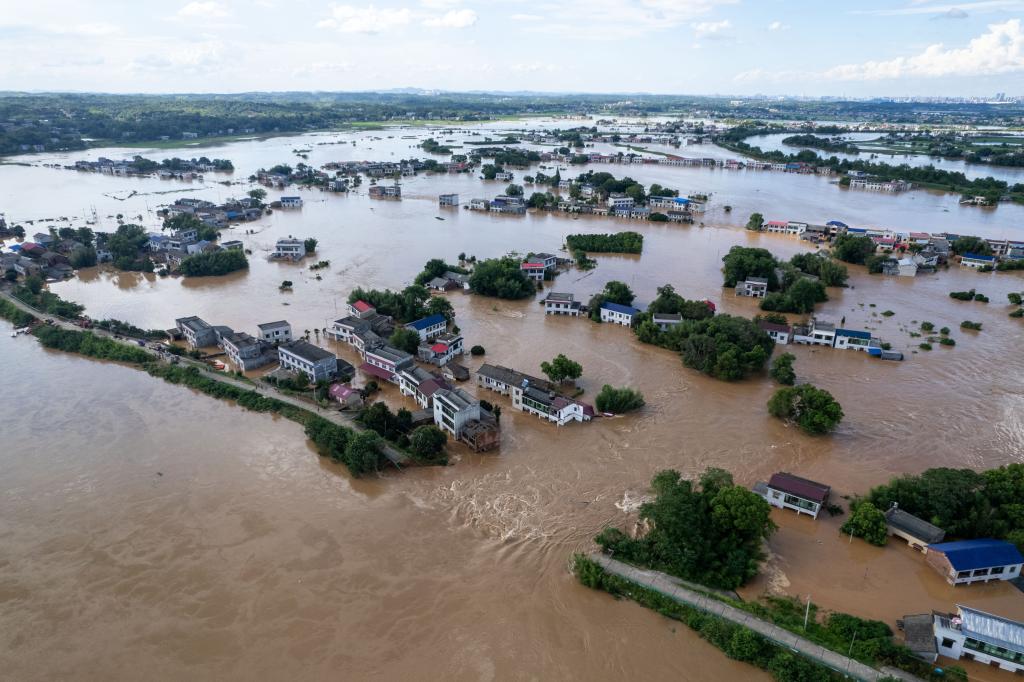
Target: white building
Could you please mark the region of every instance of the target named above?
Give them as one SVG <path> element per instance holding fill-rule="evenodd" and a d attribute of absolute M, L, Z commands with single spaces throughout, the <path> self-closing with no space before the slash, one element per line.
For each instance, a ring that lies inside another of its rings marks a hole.
<path fill-rule="evenodd" d="M 763 320 L 757 320 L 758 327 L 769 335 L 777 345 L 787 345 L 791 342 L 793 334 L 792 328 L 787 324 L 782 324 L 770 322 Z"/>
<path fill-rule="evenodd" d="M 574 300 L 574 294 L 566 293 L 550 292 L 544 300 L 545 312 L 548 315 L 558 315 L 579 316 L 580 312 L 581 304 Z"/>
<path fill-rule="evenodd" d="M 678 313 L 656 313 L 652 315 L 652 322 L 662 331 L 667 331 L 671 328 L 682 323 L 682 316 Z"/>
<path fill-rule="evenodd" d="M 627 326 L 632 326 L 633 320 L 635 315 L 641 312 L 639 309 L 610 302 L 603 302 L 600 308 L 600 318 L 602 322 L 607 322 Z"/>
<path fill-rule="evenodd" d="M 815 345 L 831 347 L 835 345 L 836 329 L 834 324 L 816 320 L 815 318 L 811 318 L 810 322 L 806 325 L 800 325 L 794 326 L 792 339 L 794 343 L 805 345 Z"/>
<path fill-rule="evenodd" d="M 302 198 L 298 196 L 283 196 L 280 198 L 281 208 L 301 208 L 303 204 Z"/>
<path fill-rule="evenodd" d="M 628 211 L 634 207 L 635 202 L 633 198 L 620 193 L 614 193 L 609 195 L 606 204 L 613 211 L 619 211 L 623 210 Z"/>
<path fill-rule="evenodd" d="M 305 374 L 311 383 L 331 379 L 337 372 L 337 359 L 335 355 L 303 340 L 296 340 L 278 347 L 278 351 L 280 366 L 286 369 Z"/>
<path fill-rule="evenodd" d="M 926 556 L 926 562 L 952 585 L 958 585 L 997 580 L 1012 580 L 1020 576 L 1024 559 L 1014 544 L 1002 540 L 988 539 L 972 539 L 928 545 Z"/>
<path fill-rule="evenodd" d="M 755 486 L 754 491 L 766 499 L 769 504 L 778 508 L 791 509 L 800 514 L 807 514 L 816 519 L 822 507 L 827 504 L 831 488 L 826 485 L 806 479 L 784 472 L 780 472 L 772 475 L 768 483 L 760 482 Z"/>
<path fill-rule="evenodd" d="M 292 341 L 292 330 L 291 325 L 286 321 L 282 320 L 269 323 L 258 324 L 258 338 L 263 341 L 270 343 L 284 343 Z"/>
<path fill-rule="evenodd" d="M 957 604 L 957 615 L 934 615 L 934 634 L 939 654 L 952 659 L 966 659 L 1014 673 L 1024 674 L 1024 624 Z"/>
<path fill-rule="evenodd" d="M 305 248 L 303 240 L 290 237 L 277 240 L 273 256 L 277 258 L 294 260 L 298 260 L 305 256 Z"/>
<path fill-rule="evenodd" d="M 736 283 L 735 292 L 737 296 L 760 298 L 765 298 L 768 291 L 768 282 L 767 278 L 757 277 L 749 277 L 744 281 Z"/>
<path fill-rule="evenodd" d="M 479 402 L 465 391 L 459 388 L 437 390 L 433 395 L 434 424 L 456 439 L 461 439 L 465 426 L 470 422 L 481 418 Z"/>

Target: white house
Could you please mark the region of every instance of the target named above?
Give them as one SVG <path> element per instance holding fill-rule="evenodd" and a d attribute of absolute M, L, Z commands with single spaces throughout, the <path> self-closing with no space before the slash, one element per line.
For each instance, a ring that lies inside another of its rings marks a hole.
<path fill-rule="evenodd" d="M 282 208 L 301 208 L 303 204 L 302 198 L 298 196 L 281 196 L 280 201 Z"/>
<path fill-rule="evenodd" d="M 656 313 L 652 315 L 652 322 L 662 331 L 666 331 L 672 327 L 682 323 L 682 318 L 681 314 L 675 313 Z"/>
<path fill-rule="evenodd" d="M 791 509 L 800 514 L 807 514 L 816 519 L 821 508 L 827 504 L 831 490 L 829 486 L 784 472 L 773 474 L 768 483 L 760 482 L 755 486 L 754 491 L 766 499 L 769 504 L 778 508 Z"/>
<path fill-rule="evenodd" d="M 295 340 L 289 343 L 280 345 L 278 351 L 280 366 L 286 369 L 305 374 L 311 382 L 316 382 L 329 379 L 337 374 L 337 360 L 336 355 L 303 340 Z"/>
<path fill-rule="evenodd" d="M 982 255 L 970 253 L 967 253 L 962 256 L 960 263 L 961 267 L 975 268 L 976 269 L 986 267 L 994 267 L 996 264 L 996 258 L 993 256 Z"/>
<path fill-rule="evenodd" d="M 561 426 L 573 421 L 590 421 L 594 415 L 593 407 L 560 394 L 556 386 L 544 380 L 529 376 L 508 368 L 484 363 L 477 371 L 477 384 L 481 387 L 486 388 L 511 397 L 513 408 L 542 418 Z"/>
<path fill-rule="evenodd" d="M 413 356 L 399 349 L 384 345 L 373 348 L 364 348 L 363 355 L 365 362 L 360 367 L 364 372 L 393 383 L 399 383 L 398 374 L 404 370 L 410 368 L 414 365 Z"/>
<path fill-rule="evenodd" d="M 767 278 L 759 277 L 749 277 L 744 281 L 736 283 L 735 292 L 737 296 L 760 298 L 765 298 L 768 291 L 768 282 Z"/>
<path fill-rule="evenodd" d="M 612 211 L 619 211 L 623 210 L 628 211 L 632 209 L 635 203 L 634 198 L 618 193 L 613 193 L 609 195 L 606 203 Z"/>
<path fill-rule="evenodd" d="M 816 320 L 812 317 L 807 325 L 798 325 L 794 326 L 792 339 L 794 343 L 805 345 L 815 345 L 831 347 L 835 345 L 836 333 L 836 329 L 834 324 Z"/>
<path fill-rule="evenodd" d="M 405 327 L 417 332 L 422 342 L 444 333 L 447 327 L 447 320 L 444 315 L 436 314 L 406 324 Z"/>
<path fill-rule="evenodd" d="M 880 344 L 877 339 L 872 339 L 871 335 L 868 331 L 853 330 L 838 328 L 835 332 L 834 347 L 838 349 L 849 349 L 867 352 L 871 348 L 879 348 Z"/>
<path fill-rule="evenodd" d="M 793 333 L 792 328 L 787 324 L 783 324 L 775 323 L 764 320 L 758 320 L 758 327 L 769 335 L 777 345 L 788 345 L 792 339 Z"/>
<path fill-rule="evenodd" d="M 495 180 L 501 181 L 510 182 L 514 179 L 514 174 L 509 171 L 498 171 L 495 175 Z"/>
<path fill-rule="evenodd" d="M 574 294 L 566 293 L 550 292 L 544 300 L 545 314 L 550 315 L 558 315 L 579 316 L 580 312 L 581 304 L 574 300 Z"/>
<path fill-rule="evenodd" d="M 305 254 L 305 248 L 303 240 L 295 238 L 289 237 L 277 240 L 273 257 L 294 260 L 300 260 Z"/>
<path fill-rule="evenodd" d="M 456 439 L 461 439 L 464 429 L 469 422 L 480 419 L 480 405 L 478 401 L 465 391 L 459 388 L 437 390 L 433 395 L 434 424 Z"/>
<path fill-rule="evenodd" d="M 1019 674 L 1024 673 L 1024 623 L 993 615 L 973 608 L 957 605 L 957 614 L 944 615 L 934 614 L 934 636 L 939 653 L 949 658 L 970 660 L 1006 671 Z"/>
<path fill-rule="evenodd" d="M 632 326 L 634 316 L 642 311 L 638 309 L 630 306 L 622 305 L 610 302 L 603 302 L 600 308 L 600 318 L 602 322 L 608 322 L 625 326 Z"/>
<path fill-rule="evenodd" d="M 292 340 L 292 330 L 291 325 L 286 321 L 282 320 L 269 323 L 258 324 L 258 338 L 263 341 L 270 343 L 285 343 Z"/>

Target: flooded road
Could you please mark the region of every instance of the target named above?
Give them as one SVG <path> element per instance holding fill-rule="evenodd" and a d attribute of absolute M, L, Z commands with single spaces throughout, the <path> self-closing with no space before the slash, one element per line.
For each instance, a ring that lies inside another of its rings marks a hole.
<path fill-rule="evenodd" d="M 1024 459 L 1024 325 L 1007 317 L 1006 293 L 1024 290 L 1021 273 L 982 274 L 954 269 L 912 279 L 871 277 L 852 267 L 851 288 L 832 291 L 819 316 L 869 328 L 908 356 L 904 363 L 877 362 L 855 352 L 793 347 L 798 377 L 832 391 L 847 415 L 837 434 L 826 439 L 809 438 L 769 417 L 764 406 L 774 387 L 764 377 L 729 385 L 688 371 L 669 351 L 638 344 L 627 329 L 544 315 L 536 300 L 511 302 L 449 293 L 466 342 L 486 346 L 486 361 L 537 373 L 540 362 L 563 352 L 583 365 L 584 400 L 606 383 L 639 387 L 649 404 L 640 414 L 558 429 L 506 408 L 500 453 L 482 457 L 455 446 L 454 465 L 356 481 L 316 457 L 297 426 L 161 383 L 135 370 L 44 351 L 30 338 L 11 339 L 0 321 L 7 397 L 17 408 L 4 425 L 0 462 L 5 484 L 0 501 L 0 665 L 16 679 L 111 678 L 128 669 L 149 679 L 397 679 L 759 679 L 757 671 L 729 660 L 677 623 L 578 586 L 567 571 L 568 558 L 606 524 L 630 525 L 652 474 L 669 467 L 693 476 L 709 465 L 727 468 L 745 485 L 784 469 L 831 484 L 839 495 L 861 492 L 895 474 L 939 466 L 989 467 Z M 542 216 L 489 216 L 436 208 L 436 194 L 452 190 L 467 198 L 499 194 L 501 186 L 464 175 L 404 179 L 401 203 L 304 191 L 305 205 L 226 232 L 253 249 L 250 271 L 225 278 L 186 280 L 93 269 L 53 290 L 86 305 L 89 313 L 162 329 L 190 313 L 251 333 L 257 323 L 286 317 L 298 331 L 328 326 L 354 286 L 400 287 L 410 282 L 427 258 L 558 250 L 566 233 L 638 229 L 646 238 L 642 256 L 597 256 L 597 270 L 561 274 L 552 287 L 585 298 L 614 278 L 630 283 L 643 305 L 667 282 L 687 298 L 710 298 L 725 312 L 753 316 L 757 307 L 721 288 L 720 258 L 734 243 L 767 247 L 782 258 L 808 248 L 789 236 L 750 234 L 708 212 L 704 228 Z M 951 589 L 927 571 L 920 557 L 897 544 L 881 550 L 838 536 L 839 518 L 811 522 L 778 512 L 771 561 L 746 596 L 767 590 L 811 597 L 822 606 L 887 620 L 961 603 L 1024 618 L 1024 595 L 1005 585 Z M 149 192 L 181 185 L 8 166 L 0 168 L 2 202 L 9 215 L 63 215 L 96 202 L 102 216 L 115 208 L 101 193 L 132 186 Z M 277 238 L 291 234 L 319 239 L 318 257 L 332 261 L 319 280 L 303 266 L 269 263 L 262 256 Z M 238 177 L 285 160 L 296 139 L 230 145 L 208 153 L 234 160 Z M 911 332 L 924 320 L 952 328 L 958 346 L 918 353 Z M 365 159 L 416 154 L 397 137 L 366 141 Z M 825 184 L 821 193 L 793 196 L 824 216 L 834 209 L 830 197 L 854 196 Z M 991 304 L 954 302 L 947 292 L 973 288 L 990 296 Z M 239 195 L 244 190 L 213 184 L 193 196 Z M 684 188 L 682 169 L 635 169 L 670 176 Z M 132 197 L 123 211 L 146 214 L 145 197 Z M 770 183 L 802 179 L 780 174 L 749 175 Z M 964 319 L 983 322 L 981 333 L 959 331 Z M 906 197 L 871 196 L 891 209 Z M 982 232 L 989 217 L 958 227 Z M 291 294 L 277 291 L 283 278 L 296 282 Z M 389 388 L 387 402 L 412 407 Z M 1008 216 L 1005 206 L 979 216 Z"/>

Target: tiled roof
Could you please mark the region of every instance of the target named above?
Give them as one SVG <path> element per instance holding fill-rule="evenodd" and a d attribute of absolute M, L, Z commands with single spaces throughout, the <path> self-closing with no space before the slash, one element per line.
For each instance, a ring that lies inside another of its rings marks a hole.
<path fill-rule="evenodd" d="M 822 504 L 830 493 L 830 487 L 826 485 L 784 472 L 780 472 L 772 475 L 768 483 L 769 487 L 784 492 L 789 493 L 801 498 L 817 502 Z"/>

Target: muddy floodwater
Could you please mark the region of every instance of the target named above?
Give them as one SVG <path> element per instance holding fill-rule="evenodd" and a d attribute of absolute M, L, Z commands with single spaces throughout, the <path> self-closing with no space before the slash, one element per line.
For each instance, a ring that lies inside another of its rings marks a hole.
<path fill-rule="evenodd" d="M 992 467 L 1024 458 L 1024 325 L 1007 317 L 1006 293 L 1024 290 L 1022 273 L 981 274 L 953 268 L 913 279 L 873 277 L 851 267 L 851 288 L 831 291 L 818 316 L 874 333 L 908 356 L 904 363 L 877 362 L 857 352 L 793 347 L 798 377 L 832 391 L 847 415 L 835 436 L 812 439 L 767 416 L 765 403 L 775 387 L 764 377 L 728 385 L 690 371 L 669 351 L 638 344 L 628 329 L 545 315 L 537 299 L 511 302 L 449 292 L 466 343 L 484 345 L 487 361 L 536 373 L 540 362 L 562 352 L 583 364 L 585 400 L 606 383 L 640 388 L 648 404 L 639 414 L 558 428 L 506 408 L 499 453 L 480 456 L 454 445 L 453 465 L 356 480 L 316 456 L 299 426 L 163 383 L 131 368 L 46 351 L 0 322 L 7 416 L 0 437 L 0 668 L 9 679 L 622 679 L 767 679 L 749 666 L 729 660 L 678 623 L 579 586 L 567 571 L 570 557 L 607 523 L 630 527 L 652 474 L 669 467 L 694 476 L 710 465 L 728 469 L 745 485 L 784 469 L 831 484 L 838 495 L 860 493 L 893 475 L 938 466 Z M 598 256 L 594 272 L 565 271 L 550 287 L 586 298 L 613 278 L 629 283 L 645 305 L 666 282 L 687 298 L 709 298 L 724 312 L 752 316 L 757 307 L 721 288 L 720 259 L 735 243 L 766 247 L 782 258 L 810 247 L 788 236 L 747 234 L 740 226 L 754 209 L 773 217 L 1022 237 L 1021 208 L 960 209 L 954 196 L 917 192 L 893 196 L 842 191 L 823 178 L 699 169 L 596 167 L 681 189 L 714 193 L 702 227 L 630 223 L 601 218 L 488 216 L 436 206 L 437 193 L 458 192 L 462 199 L 499 194 L 503 185 L 465 175 L 404 178 L 402 202 L 370 201 L 363 188 L 349 196 L 302 190 L 305 206 L 224 231 L 253 251 L 249 271 L 222 278 L 186 280 L 95 268 L 52 288 L 98 317 L 115 317 L 143 327 L 171 327 L 175 318 L 192 314 L 251 333 L 259 322 L 285 318 L 299 331 L 330 326 L 354 286 L 397 288 L 408 284 L 428 258 L 559 250 L 567 233 L 636 229 L 646 237 L 642 256 Z M 956 602 L 1024 619 L 1024 594 L 1005 584 L 952 589 L 926 568 L 920 556 L 896 542 L 881 550 L 838 535 L 841 518 L 813 521 L 777 511 L 770 562 L 743 594 L 783 593 L 892 624 L 904 614 L 953 609 Z M 0 208 L 16 219 L 96 216 L 108 229 L 118 212 L 154 227 L 156 207 L 178 195 L 214 199 L 243 194 L 255 169 L 300 160 L 291 150 L 310 149 L 308 162 L 423 156 L 412 145 L 432 132 L 409 129 L 238 142 L 201 152 L 233 160 L 238 171 L 195 183 L 89 175 L 38 166 L 0 166 Z M 319 240 L 318 257 L 332 262 L 327 270 L 266 262 L 274 240 L 290 234 Z M 951 328 L 957 346 L 919 353 L 913 332 L 925 320 Z M 157 159 L 192 151 L 95 150 L 87 154 L 22 158 L 32 164 L 138 153 Z M 990 297 L 990 304 L 954 302 L 947 292 L 974 288 Z M 393 405 L 413 406 L 389 387 L 382 396 Z M 983 332 L 960 332 L 963 319 L 983 322 Z M 1006 674 L 978 669 L 971 678 L 997 680 Z M 351 350 L 321 342 L 352 363 Z M 291 293 L 277 291 L 284 278 L 295 282 Z"/>

